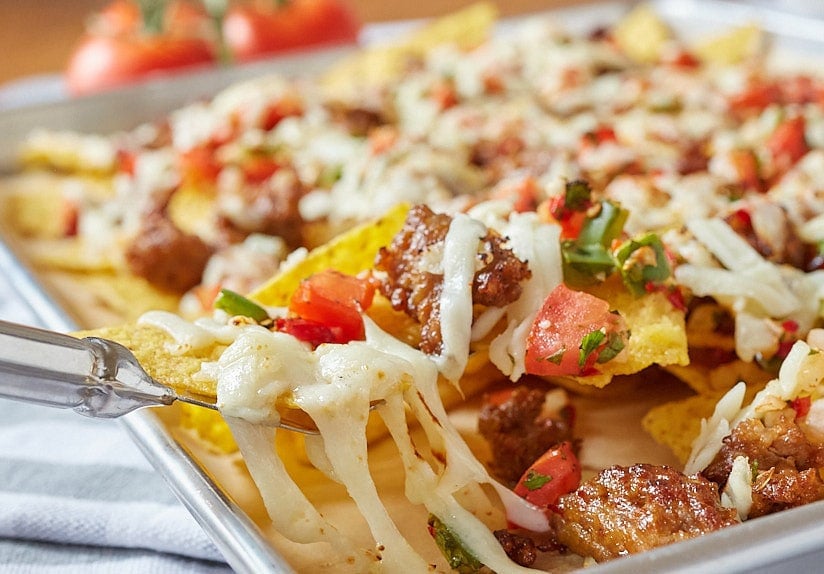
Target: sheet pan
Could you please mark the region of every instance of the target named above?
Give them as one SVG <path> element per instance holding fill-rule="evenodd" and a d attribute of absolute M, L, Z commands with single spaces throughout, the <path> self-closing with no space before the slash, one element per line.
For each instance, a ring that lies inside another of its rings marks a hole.
<path fill-rule="evenodd" d="M 110 132 L 134 126 L 199 97 L 207 97 L 219 89 L 239 79 L 271 71 L 291 73 L 322 69 L 342 56 L 343 49 L 298 55 L 242 68 L 203 73 L 180 79 L 160 81 L 95 97 L 18 110 L 0 115 L 0 171 L 13 171 L 16 145 L 33 128 L 40 127 L 95 132 Z M 168 420 L 152 411 L 141 411 L 123 418 L 124 427 L 214 541 L 237 572 L 292 572 L 296 570 L 273 549 L 270 536 L 235 501 L 236 493 L 214 478 L 212 469 L 204 468 L 203 457 L 192 452 L 192 446 L 169 430 Z M 824 502 L 751 521 L 698 539 L 589 568 L 592 573 L 611 573 L 647 571 L 762 572 L 786 569 L 813 571 L 813 564 L 824 559 Z M 660 14 L 686 35 L 706 34 L 736 23 L 755 20 L 774 35 L 780 49 L 811 55 L 821 51 L 824 34 L 824 21 L 812 19 L 807 15 L 779 10 L 776 6 L 729 1 L 691 0 L 662 0 L 653 3 Z M 0 267 L 46 326 L 65 332 L 81 327 L 57 302 L 54 293 L 20 260 L 11 242 L 0 243 Z M 627 2 L 610 2 L 557 11 L 558 20 L 572 30 L 582 30 L 616 19 L 626 8 Z M 508 22 L 500 26 L 505 34 Z"/>

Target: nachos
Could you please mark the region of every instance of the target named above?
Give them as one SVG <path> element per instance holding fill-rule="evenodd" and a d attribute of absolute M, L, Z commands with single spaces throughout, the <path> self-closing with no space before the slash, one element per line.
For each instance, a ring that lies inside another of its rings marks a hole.
<path fill-rule="evenodd" d="M 102 269 L 177 296 L 178 312 L 133 310 L 136 323 L 99 333 L 131 346 L 154 377 L 217 399 L 228 427 L 194 417 L 188 423 L 225 451 L 238 446 L 278 531 L 296 544 L 320 543 L 355 570 L 425 571 L 431 563 L 461 571 L 515 571 L 566 559 L 603 561 L 697 536 L 824 497 L 818 386 L 822 287 L 820 178 L 823 81 L 813 74 L 767 67 L 766 37 L 752 25 L 697 45 L 682 40 L 643 4 L 618 24 L 576 37 L 546 20 L 530 21 L 513 33 L 421 51 L 413 43 L 391 59 L 392 80 L 361 85 L 356 97 L 321 82 L 266 77 L 173 113 L 164 122 L 103 139 L 72 134 L 37 134 L 25 149 L 28 159 L 63 171 L 58 201 L 27 201 L 28 192 L 11 193 L 30 215 L 43 207 L 61 215 L 43 230 L 36 215 L 19 219 L 18 230 L 75 250 Z M 661 399 L 644 417 L 644 427 L 688 466 L 684 469 L 640 460 L 615 465 L 592 458 L 598 425 L 579 432 L 576 404 L 619 403 L 633 407 L 651 396 Z M 384 439 L 395 445 L 407 500 L 424 515 L 431 539 L 414 542 L 386 508 L 368 466 L 368 452 Z M 363 546 L 324 514 L 295 477 L 295 466 L 307 465 L 343 488 L 364 518 L 371 542 Z M 271 428 L 285 408 L 307 414 L 321 435 L 306 440 L 299 464 L 293 451 L 273 453 Z M 449 414 L 473 397 L 486 455 L 470 448 Z"/>

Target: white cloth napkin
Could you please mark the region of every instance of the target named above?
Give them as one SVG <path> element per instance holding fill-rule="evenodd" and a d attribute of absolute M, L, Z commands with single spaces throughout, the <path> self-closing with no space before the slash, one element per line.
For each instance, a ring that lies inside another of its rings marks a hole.
<path fill-rule="evenodd" d="M 70 411 L 0 399 L 0 571 L 42 573 L 60 572 L 107 573 L 209 573 L 230 572 L 219 551 L 134 444 L 118 421 L 91 419 Z M 37 326 L 36 317 L 17 297 L 8 284 L 4 272 L 0 268 L 0 319 Z"/>

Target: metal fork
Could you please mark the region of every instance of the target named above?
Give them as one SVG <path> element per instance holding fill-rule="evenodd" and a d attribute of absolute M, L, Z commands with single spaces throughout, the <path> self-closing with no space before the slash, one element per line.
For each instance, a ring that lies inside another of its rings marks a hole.
<path fill-rule="evenodd" d="M 70 408 L 85 416 L 100 418 L 115 418 L 144 407 L 153 406 L 166 406 L 179 401 L 218 411 L 217 405 L 208 399 L 181 394 L 148 375 L 131 352 L 121 344 L 102 338 L 92 337 L 81 339 L 54 332 L 8 322 L 0 321 L 0 397 L 30 402 L 60 408 Z M 297 409 L 283 408 L 279 428 L 309 434 L 318 434 L 317 429 L 306 413 Z"/>

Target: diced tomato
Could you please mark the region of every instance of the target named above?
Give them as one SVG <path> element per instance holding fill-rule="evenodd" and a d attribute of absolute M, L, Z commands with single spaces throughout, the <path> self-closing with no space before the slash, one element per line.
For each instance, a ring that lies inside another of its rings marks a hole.
<path fill-rule="evenodd" d="M 528 176 L 521 179 L 517 179 L 510 184 L 504 185 L 495 190 L 493 197 L 497 199 L 513 199 L 513 210 L 520 213 L 531 211 L 535 211 L 537 204 L 537 200 L 539 193 L 539 188 L 537 183 L 533 177 Z"/>
<path fill-rule="evenodd" d="M 676 67 L 686 68 L 690 69 L 700 67 L 700 61 L 691 53 L 685 50 L 681 50 L 668 61 L 668 63 Z"/>
<path fill-rule="evenodd" d="M 775 130 L 766 143 L 768 149 L 774 158 L 779 170 L 787 170 L 809 151 L 805 136 L 805 120 L 803 116 L 794 116 L 783 121 Z"/>
<path fill-rule="evenodd" d="M 504 92 L 505 85 L 502 78 L 498 74 L 491 72 L 483 73 L 482 79 L 484 87 L 484 92 L 488 94 L 498 94 Z"/>
<path fill-rule="evenodd" d="M 399 134 L 397 128 L 393 126 L 380 126 L 370 131 L 368 137 L 370 151 L 372 155 L 378 155 L 383 153 L 392 148 L 398 139 Z"/>
<path fill-rule="evenodd" d="M 799 329 L 798 323 L 794 320 L 785 320 L 781 325 L 783 330 L 789 333 L 797 333 Z"/>
<path fill-rule="evenodd" d="M 729 100 L 729 105 L 732 110 L 739 113 L 746 112 L 759 112 L 772 104 L 779 102 L 782 96 L 780 87 L 775 83 L 756 83 L 751 85 L 741 92 L 730 97 Z"/>
<path fill-rule="evenodd" d="M 215 156 L 214 150 L 211 146 L 206 145 L 192 148 L 180 154 L 178 159 L 179 167 L 184 180 L 195 182 L 214 182 L 221 171 L 222 167 Z"/>
<path fill-rule="evenodd" d="M 796 418 L 803 418 L 809 413 L 811 406 L 812 401 L 810 396 L 796 398 L 790 401 L 790 405 L 796 413 Z"/>
<path fill-rule="evenodd" d="M 217 297 L 221 290 L 221 286 L 219 283 L 214 285 L 208 286 L 202 284 L 197 286 L 192 290 L 203 310 L 211 310 Z"/>
<path fill-rule="evenodd" d="M 444 80 L 436 83 L 430 88 L 430 96 L 437 104 L 440 110 L 445 110 L 454 106 L 458 103 L 458 95 L 454 85 L 451 81 Z"/>
<path fill-rule="evenodd" d="M 619 315 L 611 312 L 607 302 L 588 293 L 572 290 L 562 283 L 553 290 L 545 300 L 534 321 L 527 339 L 525 365 L 527 373 L 546 376 L 587 375 L 597 373 L 596 364 L 606 362 L 618 354 L 625 345 L 628 335 L 624 321 Z"/>
<path fill-rule="evenodd" d="M 261 155 L 251 155 L 243 161 L 242 166 L 246 181 L 252 183 L 260 183 L 271 177 L 281 166 L 272 158 Z"/>
<path fill-rule="evenodd" d="M 759 168 L 758 161 L 752 150 L 744 149 L 734 149 L 729 154 L 729 158 L 736 171 L 738 180 L 745 189 L 754 190 L 763 190 L 762 181 L 759 175 Z"/>
<path fill-rule="evenodd" d="M 123 149 L 118 149 L 116 155 L 116 171 L 130 175 L 134 175 L 135 171 L 136 156 L 133 152 Z"/>
<path fill-rule="evenodd" d="M 284 98 L 268 106 L 264 111 L 260 120 L 260 125 L 261 129 L 268 131 L 272 129 L 286 117 L 302 115 L 303 111 L 303 107 L 302 103 L 299 99 L 295 98 L 284 97 Z"/>
<path fill-rule="evenodd" d="M 80 215 L 80 211 L 77 202 L 64 197 L 60 207 L 60 218 L 62 230 L 62 235 L 66 237 L 72 237 L 78 235 L 78 230 Z"/>
<path fill-rule="evenodd" d="M 290 335 L 300 340 L 310 344 L 313 348 L 325 343 L 338 343 L 340 338 L 330 327 L 320 323 L 298 317 L 277 318 L 275 325 L 276 330 Z"/>
<path fill-rule="evenodd" d="M 375 290 L 375 286 L 371 281 L 344 274 L 333 270 L 327 270 L 314 275 L 302 282 L 290 300 L 289 309 L 294 315 L 323 325 L 331 329 L 335 336 L 335 342 L 344 343 L 353 340 L 362 340 L 364 336 L 364 327 L 361 313 L 371 305 Z"/>
<path fill-rule="evenodd" d="M 546 211 L 545 215 L 549 215 L 556 222 L 561 226 L 561 239 L 576 239 L 579 235 L 586 219 L 586 211 L 574 211 L 570 210 L 565 207 L 565 197 L 561 195 L 555 196 L 548 201 L 546 210 L 539 210 L 539 212 Z"/>
<path fill-rule="evenodd" d="M 594 147 L 606 143 L 617 141 L 617 137 L 613 128 L 601 125 L 597 127 L 594 131 L 588 132 L 581 137 L 580 148 L 583 149 Z"/>
<path fill-rule="evenodd" d="M 514 492 L 536 506 L 546 508 L 556 504 L 559 498 L 563 495 L 573 491 L 579 486 L 581 479 L 581 465 L 569 441 L 565 441 L 551 448 L 530 466 L 515 486 Z"/>

